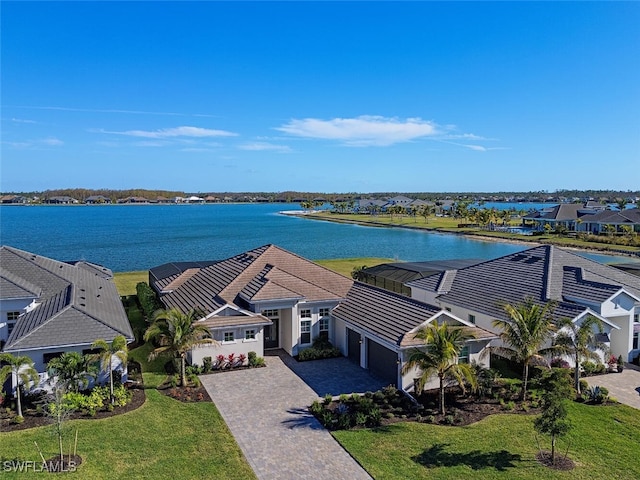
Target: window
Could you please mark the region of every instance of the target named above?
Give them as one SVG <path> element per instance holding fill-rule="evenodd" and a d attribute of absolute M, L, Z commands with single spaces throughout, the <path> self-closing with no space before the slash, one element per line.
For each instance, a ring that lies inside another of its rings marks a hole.
<path fill-rule="evenodd" d="M 475 324 L 476 323 L 476 319 L 475 315 L 469 314 L 468 317 L 469 322 L 473 324 Z"/>
<path fill-rule="evenodd" d="M 279 310 L 275 309 L 267 309 L 262 311 L 262 314 L 266 317 L 271 319 L 276 318 L 276 319 L 279 318 Z"/>
<path fill-rule="evenodd" d="M 43 356 L 43 361 L 46 365 L 47 364 L 52 360 L 61 356 L 63 352 L 53 352 L 51 353 L 45 353 Z"/>
<path fill-rule="evenodd" d="M 323 339 L 328 340 L 329 336 L 329 320 L 331 320 L 327 317 L 324 317 L 320 319 L 319 324 L 319 337 Z"/>
<path fill-rule="evenodd" d="M 469 363 L 469 347 L 465 345 L 460 351 L 458 358 L 458 363 Z"/>
<path fill-rule="evenodd" d="M 254 329 L 250 329 L 245 331 L 245 340 L 255 340 L 256 338 L 256 333 Z"/>
<path fill-rule="evenodd" d="M 311 318 L 311 310 L 309 309 L 304 309 L 300 311 L 300 317 L 303 318 Z"/>
<path fill-rule="evenodd" d="M 300 326 L 301 334 L 301 338 L 300 343 L 303 344 L 310 344 L 311 342 L 311 321 L 309 320 L 302 320 Z"/>
<path fill-rule="evenodd" d="M 328 308 L 320 308 L 319 311 L 319 316 L 322 317 L 328 317 L 330 314 L 330 309 Z"/>
<path fill-rule="evenodd" d="M 7 324 L 8 328 L 8 335 L 12 335 L 11 334 L 15 326 L 15 322 L 10 322 Z"/>
<path fill-rule="evenodd" d="M 18 311 L 13 311 L 11 312 L 7 312 L 7 320 L 9 321 L 13 321 L 17 320 L 20 315 L 20 312 Z"/>
<path fill-rule="evenodd" d="M 633 337 L 633 342 L 632 349 L 636 350 L 637 349 L 639 348 L 639 342 L 640 332 L 634 332 Z"/>
<path fill-rule="evenodd" d="M 234 332 L 230 331 L 232 332 L 224 332 L 223 337 L 223 342 L 227 343 L 228 342 L 234 342 L 235 340 L 234 336 Z"/>

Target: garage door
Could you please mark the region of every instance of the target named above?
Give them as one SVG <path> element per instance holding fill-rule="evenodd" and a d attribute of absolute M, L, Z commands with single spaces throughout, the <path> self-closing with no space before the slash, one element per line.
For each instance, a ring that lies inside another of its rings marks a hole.
<path fill-rule="evenodd" d="M 360 365 L 360 360 L 361 338 L 360 333 L 353 330 L 347 328 L 348 350 L 348 359 Z"/>
<path fill-rule="evenodd" d="M 367 353 L 368 365 L 370 372 L 386 382 L 395 386 L 397 382 L 397 353 L 367 338 Z"/>

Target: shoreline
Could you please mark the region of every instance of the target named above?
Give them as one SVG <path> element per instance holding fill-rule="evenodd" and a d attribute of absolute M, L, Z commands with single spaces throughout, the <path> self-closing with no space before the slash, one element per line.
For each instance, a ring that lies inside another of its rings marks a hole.
<path fill-rule="evenodd" d="M 498 242 L 522 245 L 529 245 L 533 247 L 543 245 L 554 245 L 569 250 L 586 252 L 614 256 L 622 256 L 634 259 L 640 258 L 640 252 L 613 249 L 604 247 L 565 245 L 560 242 L 546 241 L 539 241 L 509 238 L 491 235 L 484 235 L 480 233 L 460 231 L 455 231 L 448 229 L 440 229 L 439 227 L 427 228 L 418 226 L 402 225 L 396 225 L 372 221 L 365 221 L 340 218 L 332 218 L 316 215 L 323 211 L 314 210 L 316 211 L 280 211 L 279 214 L 329 222 L 350 224 L 380 228 L 396 228 L 422 231 L 426 233 L 445 234 L 457 235 L 488 242 Z"/>

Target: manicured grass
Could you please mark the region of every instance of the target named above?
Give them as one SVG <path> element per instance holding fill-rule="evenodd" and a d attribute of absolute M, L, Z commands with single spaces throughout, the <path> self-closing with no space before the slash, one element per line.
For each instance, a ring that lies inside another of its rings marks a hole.
<path fill-rule="evenodd" d="M 256 478 L 213 403 L 182 403 L 153 390 L 147 390 L 147 401 L 143 406 L 133 412 L 102 420 L 78 420 L 69 422 L 67 442 L 74 437 L 78 428 L 78 453 L 84 461 L 74 476 L 78 478 L 105 479 L 121 478 L 134 479 L 199 479 L 206 478 L 247 479 Z M 33 442 L 36 441 L 46 457 L 53 457 L 57 450 L 57 440 L 51 433 L 50 426 L 30 430 L 0 434 L 2 458 L 41 461 Z M 23 478 L 25 474 L 3 473 L 2 478 Z"/>
<path fill-rule="evenodd" d="M 114 280 L 118 291 L 121 296 L 136 295 L 136 285 L 140 282 L 148 282 L 148 271 L 133 271 L 131 272 L 120 272 L 114 274 Z"/>
<path fill-rule="evenodd" d="M 360 267 L 365 265 L 368 267 L 372 267 L 383 263 L 392 262 L 394 261 L 390 259 L 380 258 L 370 258 L 365 257 L 361 258 L 339 259 L 318 260 L 314 262 L 336 272 L 348 277 L 351 278 L 351 273 L 354 267 Z"/>
<path fill-rule="evenodd" d="M 159 358 L 152 362 L 146 360 L 152 344 L 146 344 L 130 352 L 130 358 L 139 362 L 142 366 L 147 398 L 143 406 L 131 412 L 103 420 L 76 420 L 68 422 L 65 453 L 70 450 L 69 445 L 78 429 L 78 454 L 84 459 L 76 474 L 69 474 L 76 478 L 105 479 L 121 478 L 134 479 L 165 479 L 172 480 L 209 478 L 242 480 L 256 478 L 214 404 L 210 402 L 192 403 L 182 403 L 162 394 L 155 389 L 166 377 L 162 369 L 167 358 Z M 0 456 L 4 459 L 15 459 L 40 462 L 40 458 L 34 444 L 36 442 L 47 459 L 57 454 L 57 438 L 52 435 L 50 426 L 8 433 L 0 433 Z M 24 478 L 25 474 L 3 472 L 2 479 Z"/>
<path fill-rule="evenodd" d="M 536 435 L 533 425 L 534 415 L 493 415 L 475 424 L 464 427 L 451 427 L 413 423 L 402 423 L 375 430 L 371 429 L 333 432 L 334 436 L 353 457 L 376 479 L 523 479 L 628 480 L 640 478 L 640 463 L 638 459 L 640 440 L 640 411 L 623 405 L 592 406 L 570 402 L 569 415 L 575 427 L 567 438 L 559 440 L 559 450 L 563 456 L 568 448 L 569 456 L 576 464 L 575 470 L 564 472 L 548 469 L 537 462 L 535 456 L 538 451 Z M 538 437 L 541 449 L 550 449 L 548 438 Z"/>

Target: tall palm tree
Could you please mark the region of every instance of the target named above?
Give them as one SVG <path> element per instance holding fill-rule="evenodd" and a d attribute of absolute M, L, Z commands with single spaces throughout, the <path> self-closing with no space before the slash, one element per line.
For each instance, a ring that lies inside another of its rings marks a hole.
<path fill-rule="evenodd" d="M 82 388 L 88 387 L 90 380 L 95 377 L 95 370 L 91 363 L 91 358 L 78 352 L 65 352 L 58 357 L 53 359 L 48 363 L 47 367 L 50 371 L 52 376 L 56 376 L 58 380 L 64 384 L 67 389 L 74 392 L 78 392 Z"/>
<path fill-rule="evenodd" d="M 15 356 L 9 353 L 0 353 L 0 365 L 6 364 L 0 368 L 0 385 L 2 385 L 10 375 L 14 375 L 17 379 L 16 391 L 17 405 L 17 416 L 22 417 L 21 395 L 20 390 L 21 385 L 25 385 L 29 386 L 32 383 L 37 384 L 39 380 L 39 376 L 30 357 L 26 356 Z"/>
<path fill-rule="evenodd" d="M 181 385 L 186 387 L 186 355 L 189 350 L 198 345 L 209 344 L 219 344 L 212 337 L 208 327 L 197 322 L 202 313 L 192 309 L 186 314 L 174 308 L 169 310 L 160 310 L 155 313 L 153 323 L 149 326 L 144 335 L 144 341 L 155 340 L 159 346 L 150 353 L 148 360 L 152 360 L 159 356 L 169 356 L 181 359 Z"/>
<path fill-rule="evenodd" d="M 92 348 L 100 350 L 100 351 L 97 355 L 100 360 L 101 366 L 101 371 L 109 371 L 110 394 L 111 402 L 114 402 L 113 364 L 113 356 L 120 360 L 121 364 L 126 366 L 128 355 L 128 350 L 126 338 L 122 335 L 117 335 L 110 344 L 101 338 L 92 343 Z"/>
<path fill-rule="evenodd" d="M 574 386 L 578 395 L 580 395 L 580 363 L 583 358 L 599 360 L 599 355 L 592 349 L 599 348 L 604 348 L 603 344 L 597 341 L 595 329 L 597 328 L 599 333 L 602 333 L 603 327 L 603 322 L 596 317 L 589 315 L 584 320 L 579 326 L 569 318 L 564 318 L 558 321 L 557 324 L 559 330 L 554 340 L 554 344 L 557 348 L 559 352 L 573 357 L 575 363 L 574 372 Z"/>
<path fill-rule="evenodd" d="M 555 307 L 555 302 L 551 301 L 543 305 L 535 304 L 532 298 L 528 297 L 521 303 L 516 305 L 506 304 L 502 306 L 510 319 L 497 319 L 493 321 L 493 326 L 501 329 L 500 337 L 503 342 L 503 346 L 493 348 L 494 352 L 500 355 L 523 364 L 523 379 L 522 400 L 526 398 L 529 367 L 531 363 L 547 364 L 544 355 L 555 350 L 551 348 L 543 348 L 546 343 L 551 340 L 551 336 L 556 329 L 553 320 L 553 311 Z"/>
<path fill-rule="evenodd" d="M 461 327 L 451 327 L 445 323 L 441 325 L 433 324 L 421 328 L 414 337 L 424 341 L 424 347 L 412 351 L 407 362 L 403 368 L 403 374 L 417 367 L 422 373 L 416 383 L 416 387 L 421 393 L 426 383 L 435 374 L 439 380 L 439 395 L 440 413 L 445 415 L 445 388 L 449 380 L 453 380 L 465 391 L 465 379 L 475 389 L 477 384 L 474 370 L 470 364 L 464 363 L 458 363 L 458 358 L 467 340 L 474 338 L 473 334 Z"/>

